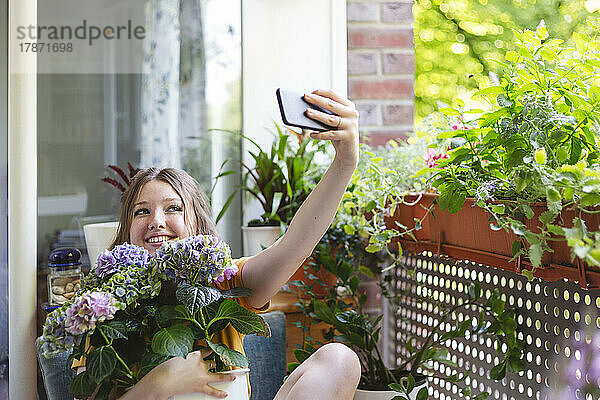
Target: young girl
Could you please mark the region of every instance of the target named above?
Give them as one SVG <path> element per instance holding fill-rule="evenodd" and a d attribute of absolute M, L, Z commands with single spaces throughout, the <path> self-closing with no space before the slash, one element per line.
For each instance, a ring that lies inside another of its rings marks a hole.
<path fill-rule="evenodd" d="M 304 96 L 307 101 L 331 111 L 337 115 L 330 115 L 311 109 L 306 110 L 307 116 L 332 126 L 337 126 L 335 130 L 310 134 L 314 140 L 331 140 L 337 154 L 321 180 L 296 213 L 284 235 L 270 247 L 253 256 L 235 261 L 239 268 L 238 275 L 228 284 L 252 288 L 251 295 L 239 301 L 242 305 L 252 310 L 262 311 L 268 308 L 271 299 L 311 253 L 330 225 L 358 161 L 358 114 L 353 103 L 328 90 L 317 90 Z M 123 197 L 119 229 L 114 245 L 127 242 L 146 248 L 153 254 L 164 241 L 196 234 L 209 234 L 218 236 L 215 225 L 210 218 L 209 205 L 194 179 L 181 170 L 152 168 L 139 172 Z M 357 355 L 345 345 L 333 343 L 322 347 L 292 372 L 276 395 L 275 400 L 290 399 L 352 399 L 360 377 L 360 366 Z M 211 366 L 202 360 L 208 353 L 193 352 L 185 359 L 179 357 L 173 358 L 156 367 L 120 399 L 127 400 L 165 399 L 176 394 L 200 392 L 219 398 L 226 398 L 226 393 L 213 388 L 209 384 L 234 378 L 208 372 Z M 237 350 L 241 349 L 241 336 L 224 332 L 223 342 Z"/>

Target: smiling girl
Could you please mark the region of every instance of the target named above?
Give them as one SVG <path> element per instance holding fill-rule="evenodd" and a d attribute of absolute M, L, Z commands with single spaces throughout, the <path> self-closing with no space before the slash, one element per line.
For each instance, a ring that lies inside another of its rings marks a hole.
<path fill-rule="evenodd" d="M 240 270 L 233 279 L 220 284 L 225 288 L 243 286 L 253 290 L 249 296 L 239 300 L 240 304 L 253 311 L 267 310 L 271 299 L 311 253 L 331 223 L 358 161 L 358 114 L 353 103 L 330 91 L 317 90 L 304 96 L 306 100 L 336 114 L 332 115 L 309 109 L 307 115 L 330 126 L 337 126 L 336 130 L 310 134 L 314 140 L 331 140 L 336 153 L 334 159 L 321 180 L 296 213 L 284 235 L 272 245 L 255 255 L 234 261 Z M 182 170 L 149 168 L 138 173 L 122 198 L 119 228 L 113 246 L 126 242 L 144 247 L 153 254 L 166 240 L 200 234 L 219 236 L 211 219 L 208 202 L 195 180 Z M 290 399 L 352 399 L 360 377 L 360 366 L 357 355 L 345 345 L 334 343 L 322 347 L 292 372 L 276 395 L 275 400 Z M 207 353 L 193 352 L 186 359 L 175 357 L 163 363 L 151 371 L 120 399 L 166 399 L 175 394 L 202 392 L 218 398 L 226 398 L 226 393 L 212 388 L 209 383 L 234 379 L 209 372 L 210 366 L 203 359 Z M 231 348 L 243 352 L 241 335 L 232 329 L 225 331 L 220 339 Z"/>

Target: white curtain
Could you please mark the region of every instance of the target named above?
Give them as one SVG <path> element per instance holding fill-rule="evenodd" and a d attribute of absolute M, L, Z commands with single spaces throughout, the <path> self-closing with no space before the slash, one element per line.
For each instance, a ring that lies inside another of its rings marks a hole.
<path fill-rule="evenodd" d="M 185 169 L 201 181 L 211 173 L 206 167 L 211 159 L 197 160 L 203 152 L 197 151 L 201 143 L 196 139 L 201 136 L 206 136 L 206 101 L 205 97 L 206 67 L 204 47 L 201 0 L 146 0 L 145 6 L 146 28 L 147 32 L 144 47 L 142 94 L 141 163 L 143 167 L 152 166 L 162 167 L 171 166 Z"/>

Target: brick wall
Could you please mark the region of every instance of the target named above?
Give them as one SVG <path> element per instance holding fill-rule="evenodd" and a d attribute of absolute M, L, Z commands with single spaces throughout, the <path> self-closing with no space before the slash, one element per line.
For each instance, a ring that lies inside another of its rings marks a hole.
<path fill-rule="evenodd" d="M 360 126 L 363 139 L 367 136 L 371 138 L 368 142 L 373 145 L 385 144 L 389 139 L 404 138 L 413 130 L 414 102 L 414 58 L 412 1 L 347 0 L 348 31 L 348 82 L 349 98 L 356 104 L 360 114 Z"/>

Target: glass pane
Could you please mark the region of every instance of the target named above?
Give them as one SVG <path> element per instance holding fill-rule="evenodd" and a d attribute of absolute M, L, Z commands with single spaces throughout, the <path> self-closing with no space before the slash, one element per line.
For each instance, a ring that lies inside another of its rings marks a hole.
<path fill-rule="evenodd" d="M 4 399 L 8 397 L 8 302 L 8 229 L 7 225 L 8 195 L 8 175 L 7 110 L 7 57 L 0 57 L 0 64 L 0 239 L 0 285 L 0 398 Z M 0 0 L 0 54 L 7 54 L 7 0 Z"/>
<path fill-rule="evenodd" d="M 128 174 L 128 163 L 135 167 L 180 167 L 195 177 L 206 192 L 210 192 L 212 181 L 224 159 L 239 159 L 239 135 L 208 132 L 211 128 L 241 130 L 241 71 L 240 2 L 227 0 L 141 0 L 141 5 L 132 19 L 141 23 L 145 30 L 141 54 L 119 44 L 98 39 L 91 47 L 104 54 L 102 68 L 85 64 L 68 64 L 65 58 L 38 55 L 38 297 L 41 310 L 48 297 L 46 281 L 48 255 L 51 250 L 60 247 L 75 247 L 82 250 L 84 271 L 90 265 L 82 226 L 91 223 L 117 220 L 121 191 L 100 179 L 107 177 L 124 186 L 121 176 L 106 168 L 107 164 L 119 166 Z M 39 0 L 38 5 L 38 26 L 66 25 L 75 29 L 86 18 L 88 29 L 92 24 L 117 25 L 121 23 L 120 7 L 130 7 L 135 0 L 97 0 L 105 6 L 102 22 L 97 22 L 86 7 L 90 3 L 73 0 Z M 232 246 L 234 256 L 241 253 L 239 211 L 230 213 L 221 233 Z M 57 1 L 74 3 L 71 15 L 51 16 Z M 216 195 L 218 203 L 230 194 L 237 178 L 233 178 Z M 42 325 L 45 313 L 39 312 L 38 327 Z M 66 65 L 63 71 L 57 70 L 57 62 Z M 73 47 L 81 46 L 80 41 L 73 40 Z M 106 12 L 112 7 L 120 12 Z"/>

